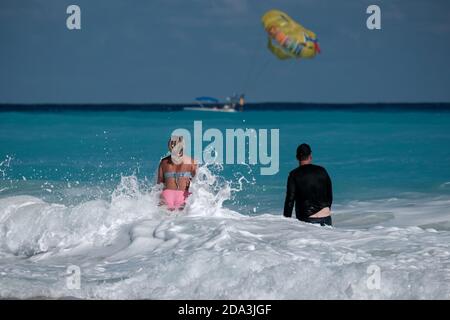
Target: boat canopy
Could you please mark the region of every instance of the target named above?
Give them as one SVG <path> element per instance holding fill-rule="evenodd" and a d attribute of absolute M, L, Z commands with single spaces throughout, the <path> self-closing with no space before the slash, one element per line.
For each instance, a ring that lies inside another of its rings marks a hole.
<path fill-rule="evenodd" d="M 195 98 L 195 100 L 201 102 L 218 103 L 219 101 L 218 99 L 211 97 L 206 96 L 203 96 Z"/>

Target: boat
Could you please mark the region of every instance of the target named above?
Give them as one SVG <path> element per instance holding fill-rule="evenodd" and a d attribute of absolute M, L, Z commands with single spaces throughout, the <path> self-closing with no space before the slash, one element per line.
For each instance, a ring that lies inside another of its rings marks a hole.
<path fill-rule="evenodd" d="M 233 108 L 227 108 L 209 107 L 184 107 L 183 110 L 188 111 L 201 111 L 218 112 L 238 112 Z"/>
<path fill-rule="evenodd" d="M 242 111 L 243 103 L 243 95 L 241 95 L 239 99 L 239 104 L 237 99 L 235 94 L 232 98 L 228 97 L 227 99 L 227 103 L 221 106 L 218 99 L 211 97 L 203 96 L 195 98 L 195 100 L 198 105 L 199 106 L 185 107 L 184 106 L 183 110 L 188 111 L 197 111 L 220 112 L 235 112 Z M 237 108 L 238 103 L 241 108 L 239 111 Z"/>

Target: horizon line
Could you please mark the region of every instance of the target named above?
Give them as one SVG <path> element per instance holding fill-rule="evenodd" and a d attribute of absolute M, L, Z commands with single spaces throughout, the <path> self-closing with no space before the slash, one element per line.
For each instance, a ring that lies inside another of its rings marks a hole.
<path fill-rule="evenodd" d="M 138 105 L 136 106 L 146 105 L 150 106 L 155 105 L 197 105 L 192 101 L 190 102 L 0 102 L 0 106 L 33 106 L 48 105 L 55 106 L 53 105 L 61 106 L 100 105 Z M 311 105 L 419 105 L 450 105 L 450 101 L 446 102 L 381 102 L 306 102 L 284 101 L 263 101 L 259 102 L 249 102 L 244 104 L 247 105 L 272 104 L 288 104 Z M 219 106 L 228 102 L 219 102 Z"/>
<path fill-rule="evenodd" d="M 421 103 L 417 102 L 413 103 L 404 102 L 398 103 L 326 103 L 284 102 L 261 102 L 259 103 L 251 103 L 245 104 L 242 110 L 244 112 L 252 112 L 277 111 L 281 112 L 292 111 L 341 111 L 362 112 L 366 111 L 375 112 L 450 112 L 450 103 L 435 102 Z M 4 104 L 0 103 L 0 113 L 9 112 L 128 112 L 132 111 L 149 112 L 182 112 L 187 107 L 198 106 L 198 104 L 192 103 L 88 103 L 68 103 L 64 104 L 52 103 L 32 103 L 24 104 L 12 103 Z M 215 104 L 220 106 L 224 105 L 223 103 Z"/>

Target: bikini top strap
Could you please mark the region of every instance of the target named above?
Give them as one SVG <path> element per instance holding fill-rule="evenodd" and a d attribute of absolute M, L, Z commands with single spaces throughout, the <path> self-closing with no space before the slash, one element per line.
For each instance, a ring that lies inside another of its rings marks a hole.
<path fill-rule="evenodd" d="M 184 177 L 191 178 L 192 176 L 191 172 L 187 171 L 183 172 L 165 172 L 164 175 L 165 178 L 179 178 Z"/>

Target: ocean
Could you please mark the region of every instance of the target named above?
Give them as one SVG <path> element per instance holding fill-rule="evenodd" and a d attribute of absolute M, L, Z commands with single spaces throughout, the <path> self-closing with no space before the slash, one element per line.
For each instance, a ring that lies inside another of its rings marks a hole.
<path fill-rule="evenodd" d="M 446 109 L 419 107 L 411 109 L 327 109 L 245 111 L 241 113 L 129 110 L 112 111 L 92 110 L 21 112 L 0 112 L 0 298 L 69 297 L 94 299 L 450 299 L 450 112 Z M 273 175 L 260 175 L 261 164 L 236 163 L 220 165 L 203 164 L 192 184 L 192 194 L 183 212 L 170 213 L 158 206 L 160 189 L 154 182 L 159 160 L 167 154 L 167 141 L 172 131 L 181 128 L 193 131 L 195 121 L 202 121 L 203 130 L 216 129 L 221 132 L 231 129 L 279 130 L 279 171 Z M 311 144 L 314 162 L 326 168 L 333 182 L 333 228 L 315 226 L 282 217 L 287 174 L 298 165 L 295 156 L 296 146 L 304 142 Z M 77 269 L 78 284 L 74 288 L 72 271 Z"/>

